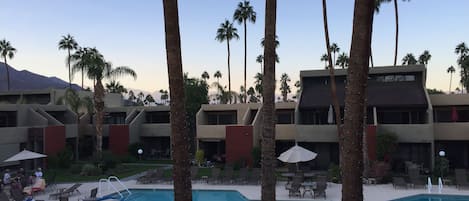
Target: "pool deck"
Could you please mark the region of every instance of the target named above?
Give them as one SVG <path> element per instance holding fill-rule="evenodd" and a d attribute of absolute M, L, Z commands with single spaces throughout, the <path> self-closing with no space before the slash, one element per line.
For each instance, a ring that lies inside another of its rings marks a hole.
<path fill-rule="evenodd" d="M 386 201 L 413 195 L 428 193 L 427 190 L 422 188 L 416 189 L 394 189 L 391 184 L 382 184 L 380 185 L 364 185 L 364 196 L 365 200 L 374 201 Z M 260 200 L 260 193 L 261 189 L 260 185 L 217 185 L 201 183 L 193 183 L 193 189 L 195 190 L 199 189 L 204 190 L 236 190 L 242 194 L 247 198 L 251 200 Z M 171 189 L 173 188 L 172 184 L 136 184 L 136 180 L 131 179 L 123 182 L 129 189 Z M 326 191 L 327 195 L 326 199 L 321 197 L 314 200 L 339 201 L 341 200 L 341 184 L 329 183 Z M 313 200 L 310 195 L 306 193 L 305 198 L 294 197 L 290 198 L 288 196 L 288 191 L 284 189 L 285 182 L 278 182 L 276 190 L 276 196 L 277 200 Z M 91 182 L 89 183 L 85 183 L 79 188 L 80 194 L 72 196 L 69 200 L 76 201 L 84 198 L 89 195 L 91 189 L 98 187 L 98 182 Z M 452 186 L 448 186 L 443 189 L 442 194 L 469 195 L 469 190 L 459 190 Z M 47 193 L 36 195 L 34 199 L 50 200 L 48 195 L 54 192 L 47 192 Z M 73 184 L 59 184 L 56 188 L 64 188 L 69 187 Z M 434 185 L 434 191 L 437 192 L 437 187 Z M 105 194 L 109 194 L 113 192 L 108 192 Z"/>

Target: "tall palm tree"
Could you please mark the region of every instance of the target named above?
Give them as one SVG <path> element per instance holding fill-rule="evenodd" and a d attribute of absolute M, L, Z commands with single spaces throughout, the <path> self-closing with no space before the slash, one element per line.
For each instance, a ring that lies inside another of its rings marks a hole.
<path fill-rule="evenodd" d="M 247 23 L 245 22 L 249 21 L 253 23 L 255 23 L 256 19 L 256 13 L 251 5 L 249 1 L 244 0 L 243 2 L 239 2 L 239 3 L 233 15 L 233 19 L 239 23 L 240 24 L 242 23 L 244 26 L 244 86 L 245 90 L 247 88 L 246 84 L 247 74 Z M 247 97 L 246 90 L 244 96 Z"/>
<path fill-rule="evenodd" d="M 460 55 L 458 56 L 457 62 L 460 68 L 461 69 L 460 74 L 461 79 L 460 82 L 462 85 L 461 93 L 466 87 L 466 91 L 468 90 L 469 80 L 469 60 L 468 56 L 469 52 L 469 49 L 463 41 L 462 43 L 458 44 L 455 49 L 455 53 Z"/>
<path fill-rule="evenodd" d="M 228 86 L 230 93 L 231 91 L 231 82 L 230 63 L 230 48 L 229 41 L 233 39 L 239 39 L 239 34 L 238 36 L 237 29 L 227 20 L 225 20 L 225 22 L 220 24 L 220 26 L 217 30 L 216 40 L 220 42 L 222 42 L 226 41 L 227 43 L 227 52 L 228 80 Z"/>
<path fill-rule="evenodd" d="M 144 104 L 144 100 L 145 94 L 144 96 L 143 92 L 139 92 L 137 95 L 137 104 L 141 106 L 145 105 Z"/>
<path fill-rule="evenodd" d="M 150 94 L 148 94 L 145 96 L 144 103 L 147 105 L 151 104 L 149 103 L 154 103 L 155 101 L 152 95 Z"/>
<path fill-rule="evenodd" d="M 255 78 L 255 83 L 254 81 L 255 86 L 254 88 L 257 92 L 258 93 L 258 97 L 257 97 L 262 103 L 263 97 L 262 99 L 263 89 L 263 74 L 261 73 L 257 73 L 254 78 Z"/>
<path fill-rule="evenodd" d="M 7 57 L 8 59 L 12 59 L 14 56 L 17 50 L 13 47 L 12 46 L 9 41 L 6 41 L 6 39 L 4 39 L 0 41 L 0 56 L 3 57 L 6 70 L 7 90 L 8 92 L 10 89 L 10 82 L 9 69 L 7 61 Z"/>
<path fill-rule="evenodd" d="M 417 60 L 416 59 L 412 53 L 408 53 L 402 60 L 402 65 L 413 65 L 417 64 Z"/>
<path fill-rule="evenodd" d="M 328 69 L 327 65 L 328 61 L 328 57 L 327 53 L 325 54 L 323 54 L 320 59 L 321 63 L 323 60 L 325 63 L 325 69 Z"/>
<path fill-rule="evenodd" d="M 219 82 L 219 79 L 222 78 L 222 73 L 218 70 L 214 73 L 214 77 L 218 80 L 216 81 Z"/>
<path fill-rule="evenodd" d="M 67 36 L 62 36 L 62 39 L 59 41 L 58 46 L 59 50 L 67 50 L 68 54 L 67 60 L 69 75 L 69 87 L 71 90 L 72 85 L 71 82 L 72 78 L 71 67 L 71 51 L 76 50 L 79 48 L 78 44 L 74 39 L 74 37 L 69 34 L 65 35 Z M 83 80 L 82 82 L 82 89 L 83 87 Z"/>
<path fill-rule="evenodd" d="M 340 48 L 336 43 L 332 43 L 330 47 L 331 51 L 333 54 L 333 64 L 337 63 L 336 62 L 336 52 L 337 54 L 340 50 Z"/>
<path fill-rule="evenodd" d="M 252 87 L 250 87 L 247 92 L 247 93 L 249 97 L 249 102 L 252 103 L 257 103 L 258 101 L 259 100 L 255 97 L 255 93 L 256 93 L 254 88 Z"/>
<path fill-rule="evenodd" d="M 134 102 L 136 98 L 134 93 L 131 89 L 128 93 L 128 100 L 132 102 L 133 103 Z"/>
<path fill-rule="evenodd" d="M 336 63 L 336 65 L 342 67 L 343 70 L 345 68 L 348 67 L 349 63 L 349 58 L 345 52 L 344 52 L 338 56 Z"/>
<path fill-rule="evenodd" d="M 104 97 L 105 91 L 102 82 L 103 79 L 114 79 L 120 76 L 129 75 L 135 79 L 136 79 L 137 75 L 133 70 L 128 67 L 122 66 L 113 68 L 111 63 L 106 61 L 101 53 L 95 48 L 88 48 L 88 52 L 87 50 L 86 53 L 77 55 L 72 55 L 72 60 L 86 71 L 87 77 L 96 81 L 94 93 L 94 100 L 96 115 L 96 140 L 97 138 L 96 149 L 97 157 L 100 159 L 102 156 L 102 139 L 103 131 L 104 107 Z"/>
<path fill-rule="evenodd" d="M 363 152 L 362 145 L 363 139 L 362 135 L 364 128 L 365 106 L 366 98 L 365 96 L 368 77 L 370 49 L 371 41 L 374 6 L 375 0 L 355 0 L 352 38 L 350 54 L 350 64 L 348 71 L 345 92 L 344 124 L 342 136 L 339 136 L 340 154 L 342 155 L 341 168 L 343 174 L 342 201 L 352 201 L 363 200 L 363 188 L 362 184 L 363 162 Z"/>
<path fill-rule="evenodd" d="M 266 0 L 265 19 L 265 33 L 264 64 L 263 89 L 263 98 L 264 98 L 262 110 L 263 118 L 261 144 L 262 165 L 261 192 L 261 197 L 262 201 L 275 201 L 275 191 L 276 187 L 275 170 L 276 159 L 275 154 L 275 121 L 274 117 L 275 107 L 275 74 L 276 52 L 275 46 L 276 26 L 277 0 Z"/>
<path fill-rule="evenodd" d="M 280 43 L 278 39 L 278 37 L 276 34 L 275 39 L 275 49 L 277 49 L 280 45 Z M 279 63 L 279 57 L 277 53 L 276 52 L 275 59 L 276 63 Z M 264 48 L 264 38 L 262 38 L 261 40 L 261 44 L 260 42 L 262 48 Z"/>
<path fill-rule="evenodd" d="M 112 93 L 118 93 L 122 95 L 123 93 L 127 93 L 127 89 L 117 81 L 115 80 L 111 80 L 110 83 L 106 83 L 105 85 L 106 89 L 107 92 Z"/>
<path fill-rule="evenodd" d="M 280 81 L 280 89 L 282 96 L 283 103 L 288 101 L 288 95 L 291 91 L 289 84 L 288 84 L 291 80 L 287 74 L 285 73 L 284 72 L 281 76 Z"/>
<path fill-rule="evenodd" d="M 210 77 L 210 76 L 207 71 L 204 71 L 201 76 L 201 78 L 205 81 L 207 81 Z"/>
<path fill-rule="evenodd" d="M 461 42 L 463 43 L 458 44 L 455 49 L 455 53 L 458 54 L 459 54 L 458 63 L 459 64 L 463 63 L 462 62 L 463 57 L 467 56 L 469 52 L 469 48 L 466 46 L 465 42 Z"/>
<path fill-rule="evenodd" d="M 426 67 L 428 63 L 431 58 L 431 55 L 428 50 L 426 50 L 419 56 L 418 61 L 419 64 L 424 64 Z"/>
<path fill-rule="evenodd" d="M 160 94 L 160 98 L 162 102 L 163 100 L 163 104 L 166 105 L 167 103 L 168 97 L 169 99 L 168 91 L 166 90 L 161 89 L 159 90 Z"/>
<path fill-rule="evenodd" d="M 76 115 L 76 124 L 79 125 L 80 123 L 80 118 L 83 114 L 80 113 L 80 109 L 84 107 L 87 111 L 86 112 L 92 116 L 93 108 L 93 103 L 92 99 L 88 96 L 81 98 L 76 91 L 69 88 L 65 91 L 64 96 L 60 97 L 57 101 L 59 105 L 65 103 Z M 79 140 L 81 136 L 78 127 L 77 128 L 77 132 L 75 148 L 75 158 L 78 162 L 79 158 Z"/>
<path fill-rule="evenodd" d="M 88 54 L 91 54 L 92 48 L 83 48 L 79 47 L 71 56 L 71 62 L 73 62 L 73 65 L 71 70 L 72 76 L 72 78 L 74 74 L 78 72 L 81 72 L 81 83 L 82 89 L 84 86 L 84 76 L 86 72 L 86 69 L 85 62 L 79 62 L 79 60 L 77 60 L 77 58 L 81 58 Z M 93 79 L 93 88 L 95 84 L 94 80 Z"/>
<path fill-rule="evenodd" d="M 173 149 L 173 171 L 174 191 L 175 201 L 188 201 L 192 200 L 192 189 L 190 173 L 190 164 L 189 151 L 190 149 L 189 134 L 186 123 L 186 112 L 184 103 L 185 97 L 182 65 L 180 36 L 177 0 L 163 0 L 165 30 L 166 48 L 168 71 L 170 96 L 171 98 L 170 107 L 171 119 L 170 117 L 171 129 L 171 142 Z"/>
<path fill-rule="evenodd" d="M 452 78 L 453 73 L 455 72 L 455 68 L 452 66 L 450 66 L 449 68 L 448 66 L 447 73 L 450 73 L 450 81 L 449 88 L 449 92 L 451 92 Z"/>
<path fill-rule="evenodd" d="M 261 54 L 257 56 L 256 61 L 256 62 L 260 64 L 261 68 L 260 73 L 264 72 L 263 71 L 263 67 L 262 63 L 263 65 L 263 60 L 264 58 L 262 54 Z"/>

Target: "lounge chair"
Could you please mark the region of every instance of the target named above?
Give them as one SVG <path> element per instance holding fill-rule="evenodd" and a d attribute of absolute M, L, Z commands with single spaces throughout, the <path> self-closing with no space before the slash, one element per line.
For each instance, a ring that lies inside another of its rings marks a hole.
<path fill-rule="evenodd" d="M 457 189 L 469 189 L 469 182 L 467 180 L 467 173 L 465 169 L 455 169 L 455 173 L 456 185 Z"/>
<path fill-rule="evenodd" d="M 226 166 L 224 170 L 224 174 L 222 179 L 222 183 L 229 184 L 233 183 L 232 177 L 233 179 L 234 170 L 232 166 Z"/>
<path fill-rule="evenodd" d="M 246 184 L 248 181 L 248 169 L 246 168 L 242 168 L 239 170 L 239 174 L 236 180 L 234 181 L 238 184 Z"/>
<path fill-rule="evenodd" d="M 156 170 L 151 170 L 147 171 L 144 175 L 139 177 L 138 179 L 137 177 L 137 183 L 146 184 L 151 183 L 151 180 L 154 178 L 158 171 L 161 171 L 158 169 L 154 169 Z"/>
<path fill-rule="evenodd" d="M 80 201 L 96 201 L 97 199 L 96 195 L 97 197 L 98 188 L 93 188 L 95 189 L 92 189 L 90 193 L 90 197 L 85 198 Z"/>
<path fill-rule="evenodd" d="M 426 184 L 425 183 L 425 182 L 420 175 L 419 170 L 420 169 L 413 168 L 409 168 L 408 170 L 410 182 L 414 188 L 417 187 L 424 188 Z"/>
<path fill-rule="evenodd" d="M 399 177 L 393 177 L 393 181 L 392 182 L 393 186 L 395 189 L 398 188 L 398 187 L 407 189 L 408 186 L 404 179 L 405 178 Z"/>
<path fill-rule="evenodd" d="M 260 182 L 261 176 L 261 172 L 260 168 L 253 168 L 251 172 L 250 176 L 248 180 L 248 183 L 258 185 Z"/>
<path fill-rule="evenodd" d="M 219 168 L 212 168 L 211 175 L 208 179 L 208 183 L 213 183 L 211 184 L 219 183 L 220 181 L 220 177 L 219 179 L 221 171 Z"/>
<path fill-rule="evenodd" d="M 49 197 L 49 198 L 66 197 L 67 197 L 74 194 L 76 192 L 80 194 L 81 194 L 79 190 L 77 189 L 83 184 L 79 183 L 77 183 L 73 185 L 72 186 L 57 193 L 50 194 Z"/>
<path fill-rule="evenodd" d="M 42 192 L 44 191 L 46 187 L 46 183 L 44 179 L 38 178 L 37 178 L 35 182 L 32 186 L 28 186 L 23 188 L 23 192 L 29 195 L 34 195 L 32 194 Z"/>

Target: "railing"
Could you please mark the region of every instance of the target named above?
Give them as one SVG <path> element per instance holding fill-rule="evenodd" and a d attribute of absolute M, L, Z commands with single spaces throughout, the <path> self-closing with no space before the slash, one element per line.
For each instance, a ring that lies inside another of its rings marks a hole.
<path fill-rule="evenodd" d="M 108 188 L 107 191 L 110 191 L 112 187 L 113 192 L 118 194 L 120 196 L 121 200 L 124 199 L 124 195 L 116 188 L 114 184 L 111 183 L 112 181 L 113 180 L 117 182 L 120 186 L 121 187 L 127 192 L 129 196 L 132 194 L 130 190 L 115 176 L 111 176 L 106 179 L 101 179 L 99 180 L 98 191 L 98 197 L 102 197 L 103 195 L 103 185 L 106 184 Z"/>

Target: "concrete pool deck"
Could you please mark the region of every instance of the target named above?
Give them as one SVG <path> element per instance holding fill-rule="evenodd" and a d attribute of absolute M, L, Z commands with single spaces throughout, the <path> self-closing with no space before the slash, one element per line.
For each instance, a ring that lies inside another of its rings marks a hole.
<path fill-rule="evenodd" d="M 416 189 L 394 189 L 391 184 L 380 184 L 378 185 L 364 185 L 364 198 L 368 201 L 386 201 L 413 195 L 428 193 L 427 190 L 422 188 Z M 260 185 L 217 185 L 201 183 L 193 183 L 193 190 L 236 190 L 250 200 L 260 200 L 261 194 L 260 196 L 261 189 Z M 314 199 L 307 193 L 304 198 L 293 197 L 289 198 L 288 195 L 288 191 L 284 189 L 285 182 L 278 182 L 276 190 L 276 196 L 277 200 L 314 200 L 337 201 L 341 201 L 341 184 L 329 183 L 326 190 L 327 198 L 325 199 L 321 197 Z M 172 184 L 136 184 L 136 180 L 128 180 L 122 182 L 130 189 L 171 189 L 173 188 Z M 76 194 L 70 197 L 69 201 L 76 201 L 89 196 L 91 189 L 98 187 L 98 182 L 83 183 L 79 190 L 82 194 Z M 469 195 L 469 190 L 459 190 L 454 187 L 456 186 L 446 186 L 442 192 L 443 194 L 462 195 Z M 54 193 L 50 191 L 35 196 L 35 199 L 40 200 L 49 200 L 49 194 Z M 58 184 L 56 189 L 69 187 L 74 184 Z M 437 192 L 437 187 L 434 185 L 433 191 Z M 104 194 L 108 194 L 113 193 L 108 191 Z M 122 187 L 117 189 L 122 190 Z"/>

